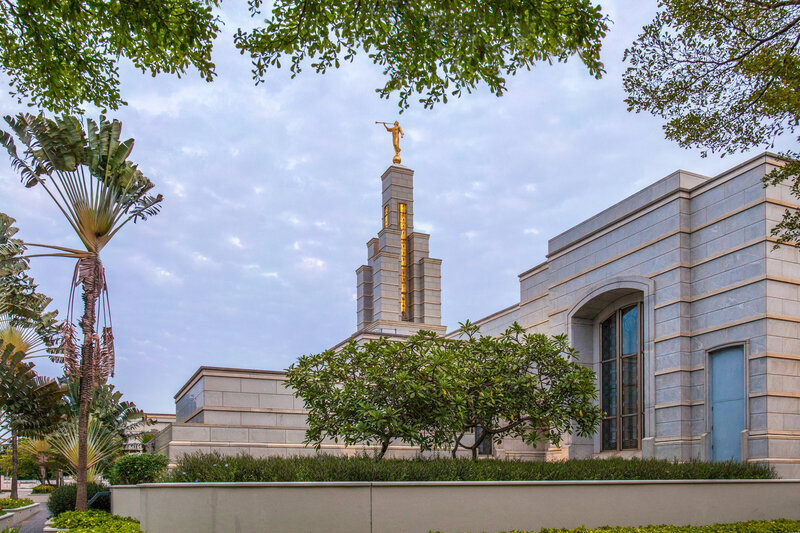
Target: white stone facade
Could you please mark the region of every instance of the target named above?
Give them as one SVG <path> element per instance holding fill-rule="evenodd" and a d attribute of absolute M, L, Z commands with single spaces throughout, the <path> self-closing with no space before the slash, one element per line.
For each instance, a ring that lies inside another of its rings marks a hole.
<path fill-rule="evenodd" d="M 770 232 L 786 209 L 798 208 L 787 186 L 763 188 L 761 177 L 781 163 L 777 157 L 765 153 L 712 178 L 679 170 L 550 240 L 546 261 L 520 274 L 520 301 L 477 322 L 484 334 L 499 334 L 515 321 L 531 332 L 566 334 L 580 353 L 582 362 L 597 371 L 600 396 L 616 394 L 621 411 L 595 438 L 567 438 L 559 448 L 537 450 L 518 442 L 505 442 L 493 452 L 500 457 L 563 458 L 613 455 L 712 460 L 722 445 L 722 413 L 731 406 L 706 385 L 712 381 L 712 357 L 722 369 L 722 352 L 731 350 L 743 356 L 742 426 L 736 459 L 771 463 L 783 477 L 800 477 L 800 252 L 790 245 L 775 249 Z M 305 421 L 301 402 L 282 386 L 282 373 L 202 368 L 179 393 L 177 423 L 157 437 L 154 449 L 175 457 L 178 452 L 219 449 L 256 455 L 306 453 L 302 446 Z M 358 331 L 350 338 L 363 339 L 385 336 L 400 339 L 422 328 L 441 332 L 441 261 L 428 257 L 428 235 L 413 232 L 413 171 L 393 165 L 382 175 L 384 227 L 368 244 L 368 264 L 358 268 Z M 639 365 L 633 374 L 605 379 L 614 364 L 621 374 L 633 361 L 625 352 L 626 332 L 621 311 L 637 308 Z M 406 254 L 407 310 L 401 310 L 401 255 Z M 602 324 L 616 327 L 613 347 L 619 359 L 600 363 L 611 356 Z M 191 406 L 192 387 L 203 382 L 203 401 Z M 628 442 L 610 451 L 606 437 Z M 406 205 L 404 229 L 398 218 L 400 202 Z M 413 454 L 413 448 L 398 447 L 399 455 Z M 401 245 L 402 229 L 406 232 L 406 249 Z M 326 442 L 328 450 L 340 449 Z"/>

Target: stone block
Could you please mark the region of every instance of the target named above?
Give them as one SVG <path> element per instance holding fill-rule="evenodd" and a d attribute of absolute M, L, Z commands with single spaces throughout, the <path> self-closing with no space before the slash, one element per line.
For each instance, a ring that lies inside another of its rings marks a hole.
<path fill-rule="evenodd" d="M 172 436 L 173 440 L 182 441 L 200 441 L 204 442 L 210 440 L 210 428 L 206 427 L 192 427 L 181 425 L 173 425 L 172 432 Z"/>
<path fill-rule="evenodd" d="M 294 395 L 295 393 L 294 389 L 287 385 L 287 382 L 284 380 L 278 380 L 276 383 L 276 394 L 283 394 Z"/>
<path fill-rule="evenodd" d="M 208 406 L 223 406 L 223 393 L 220 391 L 205 391 L 203 401 L 203 405 Z"/>
<path fill-rule="evenodd" d="M 229 392 L 223 392 L 223 406 L 228 407 L 242 407 L 255 408 L 259 407 L 259 395 L 255 393 Z"/>
<path fill-rule="evenodd" d="M 204 413 L 204 421 L 206 424 L 229 425 L 240 425 L 242 422 L 241 413 L 236 411 L 220 411 L 206 410 Z"/>
<path fill-rule="evenodd" d="M 800 361 L 796 360 L 786 359 L 774 357 L 768 357 L 764 359 L 766 367 L 766 371 L 772 374 L 779 375 L 796 376 L 800 376 Z"/>
<path fill-rule="evenodd" d="M 262 447 L 250 447 L 248 453 L 253 457 L 258 458 L 281 457 L 287 457 L 287 450 L 284 448 Z"/>
<path fill-rule="evenodd" d="M 284 394 L 258 394 L 258 407 L 262 408 L 283 409 L 293 409 L 294 405 L 293 401 L 294 397 L 292 395 Z"/>
<path fill-rule="evenodd" d="M 242 425 L 265 426 L 273 426 L 277 424 L 277 414 L 273 413 L 251 412 L 241 412 L 241 421 Z"/>
<path fill-rule="evenodd" d="M 305 439 L 305 430 L 294 430 L 291 429 L 283 431 L 286 444 L 287 443 L 294 444 L 301 444 Z"/>
<path fill-rule="evenodd" d="M 291 428 L 306 428 L 306 415 L 302 414 L 278 414 L 277 421 L 276 425 L 280 427 Z"/>
<path fill-rule="evenodd" d="M 210 430 L 210 440 L 216 442 L 248 442 L 248 429 L 246 428 L 227 427 L 223 428 L 212 428 Z"/>
<path fill-rule="evenodd" d="M 241 378 L 213 376 L 205 376 L 204 379 L 205 385 L 204 387 L 205 391 L 216 391 L 239 392 L 241 391 Z"/>

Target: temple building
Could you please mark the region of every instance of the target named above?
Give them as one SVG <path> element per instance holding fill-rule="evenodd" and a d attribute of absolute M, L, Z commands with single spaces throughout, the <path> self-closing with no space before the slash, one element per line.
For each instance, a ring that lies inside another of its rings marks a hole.
<path fill-rule="evenodd" d="M 783 477 L 800 477 L 800 251 L 792 246 L 776 247 L 770 231 L 788 209 L 799 208 L 788 186 L 764 187 L 760 178 L 781 163 L 778 157 L 766 152 L 711 178 L 679 170 L 549 240 L 546 261 L 519 274 L 520 300 L 476 322 L 484 334 L 499 334 L 515 321 L 530 331 L 552 335 L 566 333 L 585 364 L 595 370 L 600 403 L 605 415 L 593 438 L 567 437 L 559 446 L 534 448 L 510 439 L 482 452 L 490 456 L 539 460 L 612 456 L 767 462 Z M 283 385 L 283 372 L 201 367 L 176 395 L 176 422 L 156 435 L 150 449 L 167 454 L 173 461 L 186 452 L 216 450 L 257 455 L 315 453 L 303 445 L 305 418 L 302 401 Z M 367 243 L 367 264 L 357 268 L 357 331 L 350 337 L 357 340 L 386 336 L 399 340 L 422 328 L 444 333 L 441 323 L 441 260 L 429 258 L 428 235 L 413 231 L 413 171 L 396 163 L 382 174 L 381 231 Z M 323 452 L 348 454 L 365 448 L 346 448 L 326 441 Z M 416 454 L 415 448 L 399 445 L 389 449 L 396 457 Z"/>

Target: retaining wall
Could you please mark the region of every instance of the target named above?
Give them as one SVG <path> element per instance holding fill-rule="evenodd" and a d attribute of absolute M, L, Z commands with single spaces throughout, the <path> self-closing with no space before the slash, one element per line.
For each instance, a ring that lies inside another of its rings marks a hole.
<path fill-rule="evenodd" d="M 139 519 L 143 530 L 153 533 L 223 533 L 261 531 L 300 531 L 312 533 L 426 533 L 431 530 L 450 533 L 510 531 L 514 529 L 537 530 L 543 528 L 614 525 L 631 526 L 655 524 L 700 525 L 724 522 L 783 518 L 800 519 L 800 480 L 724 480 L 676 481 L 650 481 L 475 482 L 232 483 L 178 483 L 112 487 L 112 512 Z"/>

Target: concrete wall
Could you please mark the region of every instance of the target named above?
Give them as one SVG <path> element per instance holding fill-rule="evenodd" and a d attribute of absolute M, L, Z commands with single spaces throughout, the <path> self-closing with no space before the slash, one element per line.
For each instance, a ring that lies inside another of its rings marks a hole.
<path fill-rule="evenodd" d="M 436 531 L 451 533 L 482 531 L 538 530 L 543 527 L 553 528 L 608 525 L 633 526 L 652 524 L 694 525 L 779 518 L 800 519 L 800 481 L 772 480 L 726 481 L 627 481 L 377 483 L 241 483 L 153 484 L 112 488 L 112 512 L 139 519 L 143 530 L 153 533 L 204 532 L 294 531 L 336 533 L 406 533 Z"/>

